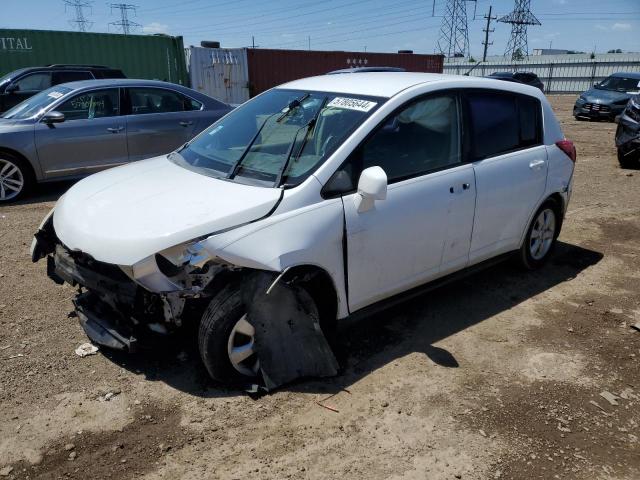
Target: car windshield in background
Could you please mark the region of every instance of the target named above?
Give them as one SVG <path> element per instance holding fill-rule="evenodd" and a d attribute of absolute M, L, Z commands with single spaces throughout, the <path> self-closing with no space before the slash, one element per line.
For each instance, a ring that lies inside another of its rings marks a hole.
<path fill-rule="evenodd" d="M 636 92 L 640 90 L 640 79 L 636 78 L 616 77 L 611 76 L 607 78 L 597 85 L 596 88 L 608 90 L 624 92 L 631 91 Z"/>
<path fill-rule="evenodd" d="M 310 92 L 276 89 L 263 94 L 241 106 L 210 127 L 171 158 L 178 164 L 207 175 L 235 180 L 239 182 L 266 186 L 297 185 L 305 179 L 370 115 L 380 106 L 384 99 L 322 92 Z"/>
<path fill-rule="evenodd" d="M 31 97 L 17 105 L 3 114 L 2 118 L 9 119 L 25 119 L 33 117 L 41 112 L 54 102 L 71 91 L 73 89 L 59 85 L 43 91 Z"/>

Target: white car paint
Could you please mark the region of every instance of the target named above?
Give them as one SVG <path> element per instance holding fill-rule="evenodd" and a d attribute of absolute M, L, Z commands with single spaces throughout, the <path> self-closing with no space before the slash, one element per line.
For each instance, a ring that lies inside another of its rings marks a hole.
<path fill-rule="evenodd" d="M 219 180 L 186 170 L 161 157 L 99 173 L 76 184 L 57 204 L 54 216 L 55 232 L 66 247 L 84 252 L 101 261 L 130 267 L 142 262 L 156 264 L 150 257 L 163 250 L 209 235 L 199 243 L 211 255 L 237 266 L 279 272 L 299 265 L 314 265 L 329 273 L 337 292 L 339 318 L 382 299 L 520 246 L 530 219 L 542 201 L 557 192 L 568 202 L 574 163 L 554 144 L 564 136 L 547 100 L 538 89 L 519 84 L 485 79 L 443 75 L 394 72 L 323 76 L 294 81 L 277 88 L 315 90 L 386 97 L 390 99 L 361 124 L 307 180 L 291 189 L 253 187 Z M 440 90 L 469 88 L 516 92 L 538 98 L 543 106 L 544 145 L 478 162 L 468 163 L 389 185 L 386 198 L 374 201 L 372 207 L 359 212 L 355 193 L 324 200 L 320 190 L 357 145 L 394 110 L 415 97 Z M 345 273 L 344 237 L 345 232 L 347 249 Z"/>

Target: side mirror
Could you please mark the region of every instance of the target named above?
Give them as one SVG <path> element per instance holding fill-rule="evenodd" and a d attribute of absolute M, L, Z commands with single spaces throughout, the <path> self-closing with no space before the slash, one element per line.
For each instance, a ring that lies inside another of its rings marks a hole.
<path fill-rule="evenodd" d="M 42 118 L 42 122 L 49 125 L 57 123 L 61 123 L 65 121 L 65 116 L 63 113 L 56 111 L 50 111 L 46 113 L 45 113 Z"/>
<path fill-rule="evenodd" d="M 5 89 L 5 93 L 13 93 L 19 90 L 19 86 L 16 84 L 9 84 Z"/>
<path fill-rule="evenodd" d="M 360 213 L 367 211 L 374 207 L 375 200 L 385 200 L 387 195 L 387 176 L 383 169 L 377 165 L 363 170 L 360 176 L 358 183 L 357 193 L 354 198 L 357 210 Z"/>
<path fill-rule="evenodd" d="M 614 118 L 614 122 L 617 123 L 619 123 L 621 115 L 620 113 L 619 115 L 618 115 Z"/>

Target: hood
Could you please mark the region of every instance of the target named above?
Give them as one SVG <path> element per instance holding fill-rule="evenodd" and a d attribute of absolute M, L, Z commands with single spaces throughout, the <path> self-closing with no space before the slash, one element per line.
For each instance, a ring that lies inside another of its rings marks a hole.
<path fill-rule="evenodd" d="M 581 94 L 581 97 L 585 99 L 588 103 L 597 103 L 608 104 L 623 100 L 628 100 L 632 95 L 625 92 L 621 92 L 601 89 L 592 88 Z"/>
<path fill-rule="evenodd" d="M 192 239 L 258 219 L 267 215 L 277 204 L 281 195 L 281 189 L 249 186 L 212 178 L 181 167 L 162 156 L 111 169 L 88 177 L 74 185 L 57 203 L 54 214 L 54 228 L 59 239 L 68 248 L 81 251 L 102 262 L 128 266 L 162 250 Z"/>

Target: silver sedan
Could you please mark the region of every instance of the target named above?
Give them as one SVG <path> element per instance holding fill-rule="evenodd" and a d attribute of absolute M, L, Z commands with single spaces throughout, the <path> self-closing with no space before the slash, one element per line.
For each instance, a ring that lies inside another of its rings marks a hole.
<path fill-rule="evenodd" d="M 37 182 L 79 178 L 106 168 L 170 152 L 186 142 L 231 110 L 230 106 L 186 87 L 159 81 L 120 79 L 82 81 L 57 85 L 26 100 L 4 114 L 0 119 L 0 204 L 16 200 L 26 195 Z"/>

